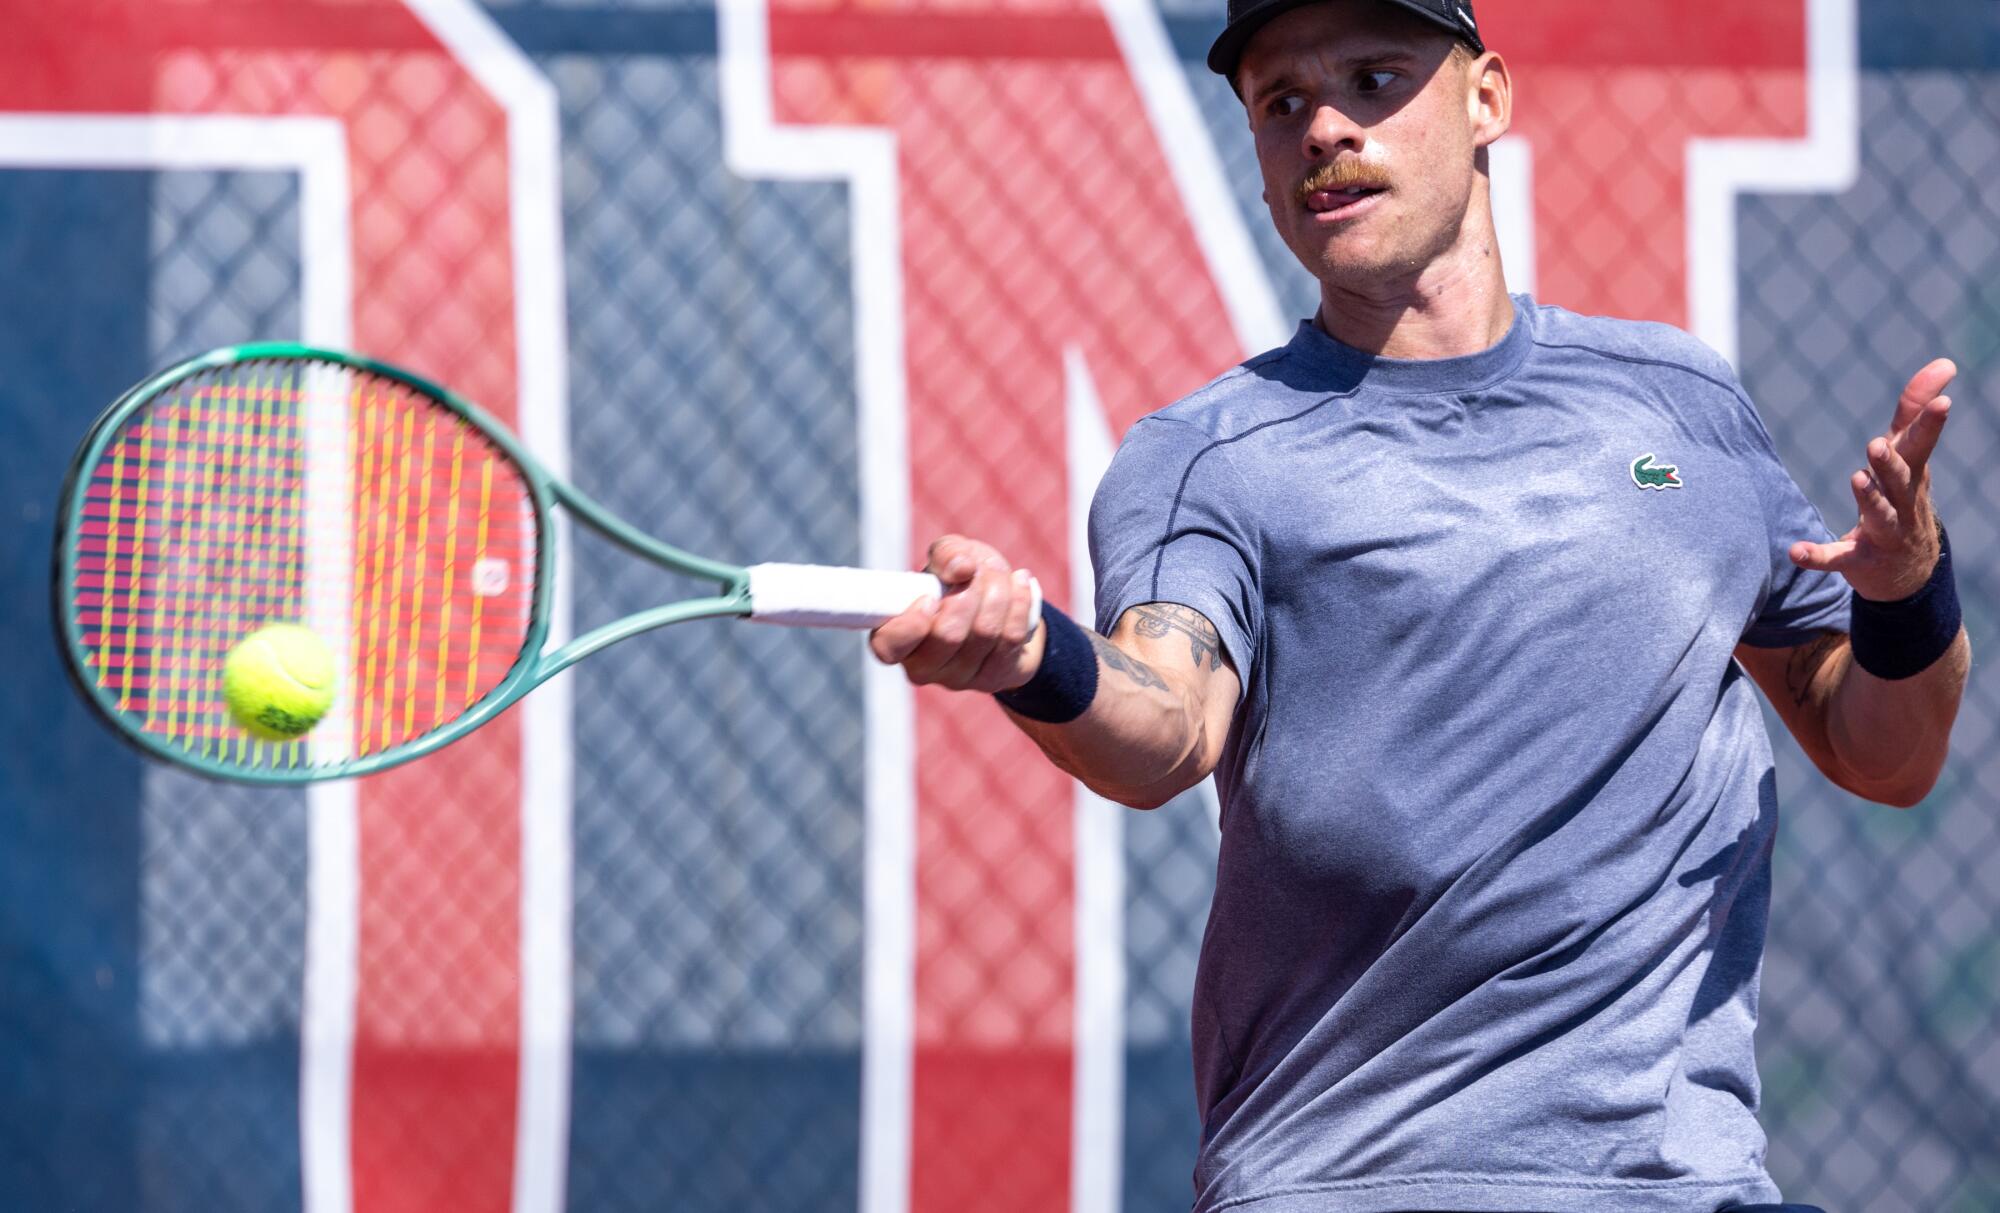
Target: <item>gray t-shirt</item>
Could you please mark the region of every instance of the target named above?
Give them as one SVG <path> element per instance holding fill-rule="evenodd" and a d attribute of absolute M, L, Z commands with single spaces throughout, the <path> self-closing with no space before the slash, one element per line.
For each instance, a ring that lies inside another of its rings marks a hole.
<path fill-rule="evenodd" d="M 1771 754 L 1753 686 L 1731 656 L 1738 643 L 1785 647 L 1848 624 L 1843 580 L 1796 570 L 1785 551 L 1798 538 L 1828 539 L 1724 360 L 1671 327 L 1582 317 L 1522 298 L 1503 342 L 1475 356 L 1423 363 L 1371 358 L 1304 323 L 1294 339 L 1135 425 L 1121 446 L 1090 513 L 1100 632 L 1147 601 L 1184 603 L 1215 623 L 1244 690 L 1217 774 L 1224 813 L 1216 890 L 1195 981 L 1193 1047 L 1202 1131 L 1196 1209 L 1304 1213 L 1455 1209 L 1690 1213 L 1781 1198 L 1766 1174 L 1752 1043 L 1776 823 Z"/>

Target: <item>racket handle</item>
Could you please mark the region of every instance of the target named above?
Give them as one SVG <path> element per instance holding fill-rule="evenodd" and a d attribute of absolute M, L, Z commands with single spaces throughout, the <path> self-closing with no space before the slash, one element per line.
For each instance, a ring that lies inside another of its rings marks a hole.
<path fill-rule="evenodd" d="M 753 621 L 784 625 L 869 630 L 904 612 L 918 598 L 942 596 L 942 582 L 927 572 L 900 572 L 813 565 L 766 563 L 748 568 Z M 1030 630 L 1039 625 L 1042 599 L 1039 582 L 1031 582 L 1032 594 Z"/>

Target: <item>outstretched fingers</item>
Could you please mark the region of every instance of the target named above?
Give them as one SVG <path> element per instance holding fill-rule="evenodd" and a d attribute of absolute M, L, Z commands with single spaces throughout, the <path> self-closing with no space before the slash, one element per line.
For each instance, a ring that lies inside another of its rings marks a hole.
<path fill-rule="evenodd" d="M 1896 503 L 1891 500 L 1880 481 L 1864 471 L 1857 471 L 1849 482 L 1860 513 L 1860 530 L 1873 542 L 1886 546 L 1895 542 L 1899 517 Z"/>
<path fill-rule="evenodd" d="M 1896 511 L 1911 510 L 1917 485 L 1914 471 L 1909 463 L 1898 453 L 1897 445 L 1884 438 L 1876 438 L 1867 446 L 1867 457 L 1872 483 Z M 1859 481 L 1857 481 L 1857 499 L 1859 502 Z M 1864 517 L 1867 511 L 1863 502 Z"/>
<path fill-rule="evenodd" d="M 1895 444 L 1898 454 L 1911 468 L 1913 476 L 1920 480 L 1931 456 L 1935 450 L 1949 417 L 1952 401 L 1950 397 L 1940 395 L 1925 404 L 1912 423 L 1899 435 Z"/>
<path fill-rule="evenodd" d="M 1843 572 L 1855 563 L 1859 546 L 1853 531 L 1847 536 L 1832 543 L 1815 543 L 1803 540 L 1792 545 L 1789 555 L 1794 564 L 1804 569 L 1821 572 Z"/>
<path fill-rule="evenodd" d="M 1889 433 L 1899 435 L 1913 424 L 1928 405 L 1938 398 L 1957 375 L 1957 368 L 1950 359 L 1939 358 L 1926 365 L 1913 376 L 1901 393 Z"/>
<path fill-rule="evenodd" d="M 1842 574 L 1857 595 L 1874 601 L 1893 602 L 1907 597 L 1928 578 L 1937 560 L 1928 466 L 1950 413 L 1951 399 L 1943 393 L 1958 371 L 1950 359 L 1934 360 L 1913 376 L 1900 395 L 1889 432 L 1867 443 L 1867 467 L 1853 474 L 1850 485 L 1858 510 L 1858 523 L 1849 533 L 1830 543 L 1796 542 L 1788 549 L 1792 563 L 1805 570 Z"/>

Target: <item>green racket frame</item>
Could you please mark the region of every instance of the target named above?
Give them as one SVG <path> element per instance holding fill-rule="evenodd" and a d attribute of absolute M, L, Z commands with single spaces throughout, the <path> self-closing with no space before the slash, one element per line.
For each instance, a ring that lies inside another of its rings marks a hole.
<path fill-rule="evenodd" d="M 544 682 L 590 654 L 628 637 L 675 623 L 711 617 L 746 617 L 753 614 L 749 568 L 695 555 L 637 530 L 578 489 L 556 478 L 524 448 L 510 430 L 475 405 L 438 384 L 400 368 L 356 354 L 293 343 L 252 343 L 221 348 L 188 360 L 144 380 L 116 400 L 88 432 L 66 474 L 56 542 L 52 585 L 59 642 L 70 676 L 94 708 L 126 739 L 151 755 L 208 776 L 252 784 L 297 785 L 370 774 L 420 758 L 472 732 Z M 301 359 L 330 363 L 402 383 L 438 401 L 467 421 L 518 465 L 532 494 L 537 542 L 535 584 L 527 633 L 519 655 L 501 682 L 455 719 L 431 732 L 383 751 L 336 763 L 289 768 L 248 767 L 196 754 L 134 725 L 117 706 L 116 697 L 87 673 L 87 649 L 71 591 L 78 576 L 75 537 L 83 532 L 84 496 L 80 489 L 128 418 L 180 382 L 199 373 L 232 365 Z M 720 587 L 718 594 L 660 605 L 601 626 L 545 653 L 555 586 L 556 534 L 552 522 L 558 502 L 584 524 L 631 553 Z"/>

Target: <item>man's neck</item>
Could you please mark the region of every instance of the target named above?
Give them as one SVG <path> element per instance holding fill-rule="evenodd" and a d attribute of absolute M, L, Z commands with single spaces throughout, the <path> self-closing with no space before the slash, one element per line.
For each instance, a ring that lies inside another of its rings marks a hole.
<path fill-rule="evenodd" d="M 1318 325 L 1343 344 L 1388 358 L 1432 360 L 1465 356 L 1485 351 L 1503 340 L 1515 316 L 1492 240 L 1473 240 L 1462 242 L 1406 283 L 1372 283 L 1358 290 L 1323 280 Z"/>

